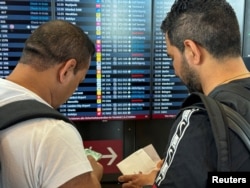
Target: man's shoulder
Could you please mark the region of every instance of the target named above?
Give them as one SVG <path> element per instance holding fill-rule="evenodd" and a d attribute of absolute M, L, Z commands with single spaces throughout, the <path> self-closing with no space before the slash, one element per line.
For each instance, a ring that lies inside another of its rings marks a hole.
<path fill-rule="evenodd" d="M 215 88 L 209 95 L 211 97 L 217 100 L 221 101 L 231 99 L 232 101 L 232 96 L 237 98 L 241 96 L 241 93 L 249 92 L 248 94 L 250 94 L 250 82 L 250 78 L 246 78 L 244 79 L 237 80 L 227 83 L 228 84 L 223 84 Z"/>

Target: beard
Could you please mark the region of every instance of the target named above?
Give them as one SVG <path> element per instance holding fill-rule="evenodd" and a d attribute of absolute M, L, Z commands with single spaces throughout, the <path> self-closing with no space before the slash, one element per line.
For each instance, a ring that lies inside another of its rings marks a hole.
<path fill-rule="evenodd" d="M 187 88 L 190 93 L 195 92 L 199 92 L 203 93 L 203 92 L 200 81 L 199 76 L 195 70 L 190 67 L 185 56 L 183 54 L 182 63 L 180 74 L 180 78 L 184 84 L 185 84 Z"/>

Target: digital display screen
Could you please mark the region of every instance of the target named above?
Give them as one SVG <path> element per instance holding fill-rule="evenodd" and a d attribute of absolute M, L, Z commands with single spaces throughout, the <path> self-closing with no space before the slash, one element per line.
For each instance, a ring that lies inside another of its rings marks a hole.
<path fill-rule="evenodd" d="M 166 53 L 166 48 L 165 39 L 160 29 L 160 25 L 175 0 L 154 0 L 81 0 L 32 0 L 6 1 L 0 1 L 0 25 L 1 29 L 0 40 L 0 77 L 4 77 L 10 74 L 20 57 L 24 43 L 33 30 L 43 23 L 55 19 L 66 20 L 81 27 L 89 36 L 96 46 L 96 53 L 92 60 L 90 68 L 85 79 L 66 103 L 62 105 L 58 110 L 72 120 L 115 120 L 138 119 L 154 119 L 175 117 L 182 102 L 188 94 L 187 89 L 175 75 L 171 60 Z"/>
<path fill-rule="evenodd" d="M 25 40 L 26 40 L 33 30 L 43 23 L 51 20 L 51 4 L 50 0 L 45 1 L 0 1 L 0 26 L 1 30 L 0 35 L 0 76 L 3 77 L 8 76 L 17 63 L 21 55 Z"/>
<path fill-rule="evenodd" d="M 250 58 L 250 24 L 249 20 L 250 16 L 250 1 L 246 1 L 245 4 L 246 2 L 245 15 L 245 21 L 244 25 L 245 24 L 243 36 L 244 41 L 243 42 L 243 55 L 244 57 L 248 57 L 249 60 Z M 248 67 L 250 66 L 249 63 L 250 62 L 248 59 Z"/>
<path fill-rule="evenodd" d="M 168 57 L 166 51 L 166 46 L 165 37 L 162 32 L 160 28 L 162 22 L 166 15 L 166 12 L 169 12 L 174 1 L 175 0 L 164 1 L 166 0 L 160 0 L 154 1 L 153 18 L 153 34 L 152 39 L 153 43 L 152 62 L 153 67 L 152 68 L 152 117 L 153 119 L 173 117 L 177 114 L 179 110 L 183 100 L 188 96 L 188 92 L 186 86 L 184 86 L 180 79 L 176 77 L 174 71 L 171 58 Z"/>
<path fill-rule="evenodd" d="M 96 54 L 84 82 L 80 85 L 75 93 L 65 104 L 61 106 L 60 111 L 69 117 L 74 120 L 97 119 L 141 119 L 149 118 L 150 110 L 150 81 L 151 59 L 151 17 L 152 13 L 150 0 L 130 1 L 97 1 L 89 0 L 69 2 L 56 0 L 55 13 L 55 18 L 70 21 L 84 29 L 95 43 L 96 47 Z"/>

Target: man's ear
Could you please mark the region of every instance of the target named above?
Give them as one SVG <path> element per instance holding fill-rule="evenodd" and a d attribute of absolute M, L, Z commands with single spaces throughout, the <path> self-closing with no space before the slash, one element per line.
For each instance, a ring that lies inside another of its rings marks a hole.
<path fill-rule="evenodd" d="M 194 64 L 199 64 L 201 61 L 202 56 L 202 52 L 199 45 L 193 41 L 188 39 L 189 40 L 185 40 L 184 43 L 185 48 L 185 52 L 184 52 L 186 57 L 188 61 L 188 62 L 192 62 Z"/>
<path fill-rule="evenodd" d="M 74 75 L 75 66 L 76 68 L 77 63 L 75 59 L 71 59 L 69 60 L 62 64 L 62 65 L 58 71 L 59 71 L 59 82 L 63 83 L 64 82 L 72 76 L 73 73 Z"/>

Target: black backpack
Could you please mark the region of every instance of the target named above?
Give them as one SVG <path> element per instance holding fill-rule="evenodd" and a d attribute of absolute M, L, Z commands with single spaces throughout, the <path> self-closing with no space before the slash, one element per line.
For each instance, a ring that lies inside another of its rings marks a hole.
<path fill-rule="evenodd" d="M 217 169 L 219 171 L 230 171 L 230 153 L 229 151 L 230 143 L 228 143 L 228 128 L 229 128 L 238 135 L 246 146 L 250 153 L 250 124 L 237 112 L 231 108 L 212 98 L 204 95 L 203 93 L 194 92 L 184 101 L 181 112 L 186 109 L 197 108 L 207 111 L 208 116 L 210 120 L 213 134 L 214 136 L 218 154 Z M 242 97 L 249 101 L 250 101 L 250 91 L 238 85 L 234 84 L 229 85 L 224 87 L 223 90 L 233 92 L 238 94 Z"/>
<path fill-rule="evenodd" d="M 0 108 L 0 130 L 2 130 L 11 126 L 19 122 L 20 122 L 31 119 L 44 117 L 46 118 L 50 118 L 59 119 L 72 124 L 74 125 L 72 121 L 71 121 L 65 116 L 56 110 L 52 108 L 47 105 L 42 103 L 35 100 L 20 100 L 22 101 L 18 101 L 7 104 L 1 107 Z"/>

